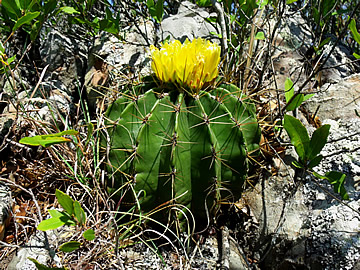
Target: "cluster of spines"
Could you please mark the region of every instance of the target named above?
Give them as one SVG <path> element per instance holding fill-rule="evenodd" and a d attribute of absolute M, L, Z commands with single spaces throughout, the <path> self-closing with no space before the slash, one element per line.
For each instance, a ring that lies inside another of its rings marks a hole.
<path fill-rule="evenodd" d="M 254 113 L 253 105 L 242 101 L 238 96 L 233 94 L 225 88 L 217 88 L 211 92 L 203 91 L 193 97 L 180 93 L 173 95 L 169 93 L 159 93 L 155 90 L 147 92 L 135 98 L 125 94 L 111 106 L 107 114 L 109 118 L 109 134 L 111 138 L 109 163 L 114 173 L 115 189 L 128 181 L 134 183 L 135 191 L 145 190 L 144 209 L 148 211 L 155 207 L 157 203 L 178 198 L 178 202 L 195 211 L 205 212 L 205 199 L 214 198 L 218 201 L 221 197 L 220 190 L 228 190 L 235 197 L 239 197 L 242 187 L 247 171 L 245 142 L 242 134 L 244 133 L 243 122 L 251 126 L 251 131 L 249 137 L 259 137 L 259 132 Z M 259 138 L 254 138 L 252 142 L 247 143 L 250 148 L 254 148 Z M 230 148 L 234 148 L 234 157 Z"/>

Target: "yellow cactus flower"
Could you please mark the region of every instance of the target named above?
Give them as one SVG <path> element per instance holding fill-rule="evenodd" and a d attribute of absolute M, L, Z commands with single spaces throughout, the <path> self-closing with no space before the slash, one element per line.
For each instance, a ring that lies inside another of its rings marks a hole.
<path fill-rule="evenodd" d="M 220 48 L 218 44 L 199 38 L 192 41 L 186 40 L 184 44 L 182 44 L 177 40 L 162 45 L 160 50 L 151 44 L 150 49 L 152 61 L 151 67 L 158 79 L 164 82 L 170 82 L 177 83 L 184 87 L 188 87 L 193 92 L 197 92 L 203 87 L 205 82 L 210 82 L 218 76 L 218 67 L 220 60 Z"/>

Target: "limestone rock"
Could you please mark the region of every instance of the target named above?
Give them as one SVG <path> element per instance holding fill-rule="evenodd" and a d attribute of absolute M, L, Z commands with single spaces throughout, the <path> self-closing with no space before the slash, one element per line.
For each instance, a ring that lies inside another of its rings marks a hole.
<path fill-rule="evenodd" d="M 278 175 L 270 177 L 257 184 L 254 190 L 245 195 L 258 228 L 250 248 L 260 262 L 261 269 L 287 269 L 299 267 L 303 269 L 353 269 L 360 258 L 360 236 L 359 227 L 360 191 L 359 187 L 360 177 L 360 149 L 359 145 L 360 137 L 360 118 L 355 115 L 355 110 L 359 110 L 359 105 L 357 99 L 360 85 L 359 74 L 342 79 L 338 84 L 324 85 L 319 93 L 309 100 L 306 105 L 311 114 L 318 110 L 321 122 L 331 125 L 328 141 L 321 153 L 324 157 L 321 163 L 313 169 L 321 174 L 334 170 L 339 171 L 346 174 L 346 187 L 351 201 L 342 203 L 338 195 L 333 192 L 333 188 L 326 180 L 312 180 L 311 177 L 293 179 L 293 171 L 290 166 L 292 159 L 297 158 L 296 154 L 288 149 L 287 156 L 284 161 L 287 165 L 281 165 Z"/>
<path fill-rule="evenodd" d="M 307 101 L 306 105 L 309 110 L 313 113 L 319 108 L 317 115 L 321 120 L 330 119 L 334 120 L 345 119 L 360 119 L 360 118 L 356 116 L 355 111 L 356 110 L 360 111 L 360 102 L 359 98 L 360 90 L 360 73 L 354 74 L 341 80 L 338 84 L 327 84 L 323 85 L 318 93 L 313 97 Z"/>
<path fill-rule="evenodd" d="M 318 215 L 311 218 L 311 234 L 307 242 L 306 250 L 307 248 L 309 266 L 313 269 L 319 269 L 319 265 L 323 269 L 345 269 L 353 269 L 354 265 L 360 260 L 360 239 L 359 234 L 360 223 L 359 214 L 341 204 L 333 204 L 333 205 L 325 209 Z M 355 209 L 360 209 L 360 195 L 356 200 L 349 202 L 350 206 Z"/>
<path fill-rule="evenodd" d="M 122 41 L 112 35 L 106 33 L 97 38 L 89 56 L 88 66 L 88 70 L 85 76 L 85 84 L 90 109 L 94 109 L 96 100 L 97 98 L 101 98 L 106 90 L 107 83 L 109 82 L 109 77 L 112 73 L 115 79 L 123 78 L 123 75 L 133 74 L 148 75 L 150 74 L 150 69 L 149 46 L 155 42 L 155 30 L 152 22 L 148 21 L 137 26 L 138 27 L 133 26 L 126 30 L 125 40 Z"/>
<path fill-rule="evenodd" d="M 183 42 L 187 39 L 191 40 L 198 37 L 207 38 L 211 37 L 210 32 L 217 32 L 216 28 L 205 20 L 207 18 L 211 16 L 206 10 L 195 5 L 188 1 L 183 1 L 180 5 L 178 10 L 178 14 L 170 16 L 166 18 L 161 22 L 161 26 L 158 35 L 160 42 L 170 36 L 170 40 L 177 39 Z"/>
<path fill-rule="evenodd" d="M 274 63 L 274 67 L 278 89 L 284 89 L 284 82 L 287 77 L 291 78 L 294 82 L 298 82 L 298 85 L 302 84 L 307 78 L 314 66 L 322 64 L 327 57 L 336 41 L 336 37 L 332 36 L 324 37 L 330 38 L 329 43 L 325 44 L 321 56 L 317 56 L 312 43 L 314 39 L 313 35 L 306 21 L 301 17 L 300 12 L 296 12 L 287 10 L 284 19 L 276 30 L 275 43 L 275 51 L 272 56 Z M 360 65 L 353 62 L 354 58 L 350 49 L 343 43 L 339 42 L 334 49 L 325 63 L 322 71 L 316 75 L 316 80 L 320 86 L 327 83 L 336 83 L 353 74 L 360 71 Z M 265 30 L 271 33 L 275 26 L 276 21 L 271 21 L 270 28 Z M 311 88 L 316 84 L 315 79 L 307 86 Z"/>
<path fill-rule="evenodd" d="M 261 269 L 290 269 L 288 268 L 281 268 L 289 265 L 304 265 L 305 253 L 305 240 L 310 234 L 309 228 L 305 226 L 310 210 L 309 206 L 305 204 L 304 189 L 303 185 L 294 184 L 294 172 L 290 165 L 292 158 L 289 154 L 284 161 L 288 164 L 281 164 L 278 175 L 264 179 L 256 185 L 254 190 L 247 192 L 244 196 L 251 210 L 253 217 L 253 222 L 256 223 L 257 232 L 247 232 L 254 235 L 253 239 L 248 243 L 256 259 L 260 260 L 260 265 Z"/>
<path fill-rule="evenodd" d="M 59 257 L 55 255 L 54 242 L 55 244 L 59 235 L 54 231 L 45 232 L 37 231 L 37 233 L 31 236 L 27 244 L 27 247 L 20 248 L 16 256 L 12 260 L 8 266 L 7 270 L 37 270 L 36 265 L 27 258 L 31 258 L 36 259 L 40 263 L 46 265 L 49 263 L 55 262 L 57 267 L 61 267 L 60 261 Z"/>
<path fill-rule="evenodd" d="M 84 40 L 77 39 L 61 33 L 55 29 L 51 29 L 41 40 L 40 55 L 44 62 L 44 65 L 49 65 L 43 81 L 48 81 L 52 80 L 61 82 L 69 92 L 71 96 L 78 88 L 84 75 L 84 71 L 86 67 L 87 55 L 87 45 Z"/>

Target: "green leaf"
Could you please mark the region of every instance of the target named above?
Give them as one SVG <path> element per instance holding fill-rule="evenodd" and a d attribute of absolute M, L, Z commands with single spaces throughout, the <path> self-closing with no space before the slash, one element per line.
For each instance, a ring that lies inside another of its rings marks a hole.
<path fill-rule="evenodd" d="M 299 107 L 302 103 L 304 99 L 304 95 L 302 94 L 297 94 L 286 108 L 287 111 L 292 111 Z"/>
<path fill-rule="evenodd" d="M 69 142 L 71 142 L 71 139 L 62 137 L 51 137 L 44 135 L 37 135 L 39 136 L 29 137 L 25 137 L 20 140 L 19 143 L 24 144 L 35 146 L 39 146 L 40 145 L 44 147 L 48 147 L 52 145 L 57 144 Z"/>
<path fill-rule="evenodd" d="M 216 36 L 221 39 L 222 37 L 222 35 L 213 31 L 208 32 L 212 35 Z"/>
<path fill-rule="evenodd" d="M 16 15 L 16 17 L 21 17 L 21 8 L 19 3 L 16 4 L 18 5 L 14 5 L 14 1 L 12 0 L 2 0 L 1 4 L 4 8 L 7 14 L 10 16 L 8 13 L 10 13 Z"/>
<path fill-rule="evenodd" d="M 319 49 L 323 47 L 325 45 L 330 42 L 331 38 L 329 37 L 327 38 L 321 42 L 317 49 Z"/>
<path fill-rule="evenodd" d="M 69 6 L 64 6 L 66 7 L 62 7 L 61 6 L 60 11 L 65 13 L 68 14 L 72 15 L 73 14 L 82 14 L 74 8 Z"/>
<path fill-rule="evenodd" d="M 255 3 L 257 4 L 259 9 L 261 9 L 265 7 L 269 2 L 269 0 L 259 0 Z"/>
<path fill-rule="evenodd" d="M 7 59 L 7 63 L 10 65 L 16 58 L 16 55 L 13 56 Z"/>
<path fill-rule="evenodd" d="M 79 133 L 78 131 L 72 130 L 67 130 L 63 131 L 59 133 L 53 134 L 49 134 L 45 136 L 52 137 L 52 136 L 54 137 L 68 135 L 78 135 Z"/>
<path fill-rule="evenodd" d="M 318 173 L 314 171 L 311 173 L 316 177 L 320 179 L 327 180 L 328 180 L 326 176 L 321 175 Z"/>
<path fill-rule="evenodd" d="M 51 209 L 52 210 L 48 210 L 49 214 L 54 218 L 58 218 L 66 224 L 63 225 L 75 226 L 76 224 L 75 220 L 69 215 L 65 212 L 61 212 L 57 210 Z"/>
<path fill-rule="evenodd" d="M 265 37 L 264 32 L 258 32 L 255 37 L 256 40 L 265 40 Z"/>
<path fill-rule="evenodd" d="M 0 53 L 4 54 L 5 52 L 5 48 L 0 40 Z"/>
<path fill-rule="evenodd" d="M 54 0 L 50 0 L 45 4 L 44 9 L 44 11 L 46 15 L 47 15 L 54 11 L 57 5 L 57 2 L 59 1 Z"/>
<path fill-rule="evenodd" d="M 309 148 L 310 140 L 306 129 L 298 119 L 289 115 L 284 115 L 284 127 L 288 134 L 291 140 L 291 142 L 295 148 L 300 160 L 303 164 L 306 164 L 306 154 L 309 150 L 308 151 Z"/>
<path fill-rule="evenodd" d="M 294 166 L 297 168 L 301 168 L 300 169 L 304 168 L 304 165 L 303 165 L 297 161 L 293 161 L 292 164 Z"/>
<path fill-rule="evenodd" d="M 303 101 L 303 102 L 309 99 L 315 95 L 316 94 L 308 94 L 304 96 Z"/>
<path fill-rule="evenodd" d="M 68 195 L 57 189 L 56 190 L 55 194 L 60 204 L 69 215 L 73 215 L 74 213 L 74 200 Z"/>
<path fill-rule="evenodd" d="M 340 194 L 342 198 L 342 199 L 347 200 L 349 199 L 349 197 L 344 186 L 345 180 L 346 175 L 340 172 L 334 171 L 329 171 L 331 172 L 327 172 L 325 175 L 329 181 L 334 187 L 334 192 Z"/>
<path fill-rule="evenodd" d="M 40 263 L 35 259 L 29 257 L 28 259 L 33 262 L 36 266 L 37 269 L 40 270 L 67 270 L 67 268 L 61 267 L 63 268 L 49 267 L 45 266 L 45 265 Z"/>
<path fill-rule="evenodd" d="M 52 218 L 53 216 L 53 218 L 62 217 L 64 214 L 62 212 L 54 209 L 52 209 L 48 210 L 48 211 Z"/>
<path fill-rule="evenodd" d="M 76 241 L 70 241 L 68 242 L 67 242 L 63 244 L 59 247 L 59 251 L 60 250 L 64 252 L 71 252 L 79 248 L 80 248 L 81 244 L 80 242 Z"/>
<path fill-rule="evenodd" d="M 321 151 L 325 144 L 326 144 L 328 135 L 329 135 L 330 125 L 323 125 L 314 132 L 311 139 L 309 147 L 309 151 L 307 152 L 306 157 L 309 160 L 311 160 L 317 156 Z"/>
<path fill-rule="evenodd" d="M 322 0 L 320 6 L 320 10 L 323 18 L 327 18 L 332 15 L 331 14 L 330 12 L 334 7 L 336 3 L 336 0 Z"/>
<path fill-rule="evenodd" d="M 105 18 L 111 20 L 113 20 L 112 14 L 113 14 L 109 7 L 106 7 L 105 12 Z"/>
<path fill-rule="evenodd" d="M 355 19 L 352 19 L 349 25 L 349 27 L 351 31 L 355 41 L 359 44 L 360 44 L 360 34 L 358 33 Z"/>
<path fill-rule="evenodd" d="M 299 0 L 287 0 L 286 3 L 288 5 L 289 5 Z"/>
<path fill-rule="evenodd" d="M 60 217 L 52 217 L 52 218 L 44 220 L 38 225 L 37 229 L 41 231 L 53 230 L 66 224 L 65 223 Z"/>
<path fill-rule="evenodd" d="M 289 78 L 287 78 L 285 82 L 285 98 L 287 103 L 288 103 L 294 94 L 294 89 L 292 80 Z"/>
<path fill-rule="evenodd" d="M 306 166 L 310 169 L 311 169 L 316 166 L 320 163 L 323 157 L 322 155 L 319 155 L 315 157 L 309 162 L 310 163 Z"/>
<path fill-rule="evenodd" d="M 301 105 L 304 100 L 304 96 L 305 95 L 301 94 L 296 95 L 293 99 L 294 93 L 294 86 L 292 80 L 289 78 L 287 78 L 285 82 L 285 97 L 286 101 L 288 104 L 286 108 L 287 111 L 292 111 L 294 110 Z"/>
<path fill-rule="evenodd" d="M 74 209 L 75 217 L 80 225 L 82 226 L 85 225 L 86 221 L 86 217 L 85 213 L 83 209 L 78 201 L 74 201 Z"/>
<path fill-rule="evenodd" d="M 112 34 L 117 35 L 119 33 L 119 29 L 118 29 L 113 21 L 106 19 L 102 19 L 104 20 L 100 20 L 99 23 L 100 30 L 102 30 Z"/>
<path fill-rule="evenodd" d="M 29 7 L 32 1 L 30 0 L 15 0 L 18 4 L 22 10 L 27 10 L 28 8 L 32 8 L 30 7 Z"/>
<path fill-rule="evenodd" d="M 91 241 L 95 239 L 95 234 L 94 230 L 90 229 L 86 230 L 83 234 L 83 236 L 86 240 Z"/>
<path fill-rule="evenodd" d="M 356 53 L 353 53 L 353 55 L 356 59 L 360 59 L 360 55 Z"/>
<path fill-rule="evenodd" d="M 211 0 L 197 0 L 196 3 L 198 6 L 203 7 L 207 7 L 212 5 L 212 4 Z"/>
<path fill-rule="evenodd" d="M 35 146 L 39 146 L 40 145 L 44 147 L 48 147 L 52 145 L 62 143 L 71 142 L 71 139 L 62 137 L 60 136 L 67 135 L 77 135 L 78 133 L 77 131 L 73 130 L 67 130 L 62 132 L 54 134 L 41 135 L 30 137 L 25 137 L 20 140 L 19 143 Z"/>
<path fill-rule="evenodd" d="M 40 15 L 40 12 L 30 12 L 26 14 L 25 15 L 18 19 L 13 27 L 12 31 L 14 32 L 15 31 L 19 28 L 24 24 L 26 24 L 30 22 L 34 19 Z"/>
<path fill-rule="evenodd" d="M 208 18 L 204 19 L 210 23 L 216 23 L 217 21 L 217 17 L 206 17 Z M 233 15 L 230 15 L 230 22 L 232 23 L 234 18 L 237 18 Z"/>
<path fill-rule="evenodd" d="M 157 0 L 156 4 L 154 1 L 155 0 L 147 0 L 147 3 L 146 3 L 149 10 L 150 15 L 156 20 L 156 22 L 160 23 L 162 19 L 164 12 L 163 6 L 164 0 Z"/>
<path fill-rule="evenodd" d="M 26 11 L 39 11 L 37 10 L 42 9 L 40 4 L 38 0 L 25 0 L 26 4 L 25 2 L 25 7 Z"/>
<path fill-rule="evenodd" d="M 33 42 L 36 39 L 42 27 L 42 21 L 41 17 L 44 17 L 41 15 L 37 21 L 32 24 L 30 34 L 30 38 Z"/>
<path fill-rule="evenodd" d="M 312 15 L 316 24 L 319 24 L 320 22 L 320 14 L 317 8 L 316 7 L 312 7 Z"/>

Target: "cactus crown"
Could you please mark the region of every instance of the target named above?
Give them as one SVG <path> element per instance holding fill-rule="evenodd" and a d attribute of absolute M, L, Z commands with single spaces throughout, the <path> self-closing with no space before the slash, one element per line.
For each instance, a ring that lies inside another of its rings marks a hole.
<path fill-rule="evenodd" d="M 102 145 L 108 149 L 109 192 L 121 195 L 122 201 L 134 204 L 135 198 L 140 201 L 141 211 L 149 212 L 164 203 L 181 205 L 191 210 L 196 217 L 207 218 L 222 199 L 239 199 L 248 170 L 247 153 L 259 148 L 260 130 L 256 118 L 255 106 L 249 98 L 245 97 L 236 86 L 224 84 L 206 91 L 200 89 L 218 75 L 218 66 L 220 59 L 220 50 L 217 45 L 198 39 L 191 43 L 187 41 L 183 46 L 176 41 L 163 46 L 160 50 L 152 47 L 152 67 L 158 79 L 164 82 L 172 82 L 188 91 L 180 91 L 176 88 L 164 89 L 153 83 L 145 83 L 124 92 L 108 109 L 107 135 L 102 138 Z M 133 192 L 125 192 L 129 186 Z"/>

